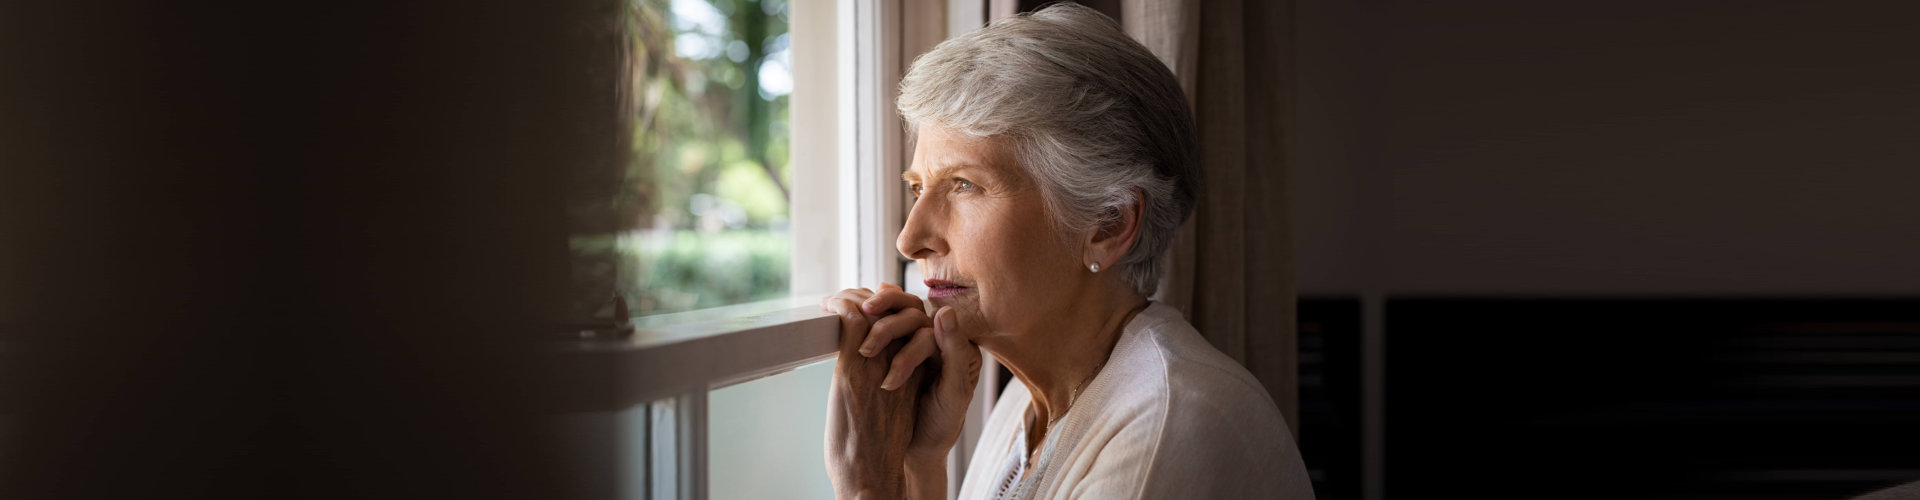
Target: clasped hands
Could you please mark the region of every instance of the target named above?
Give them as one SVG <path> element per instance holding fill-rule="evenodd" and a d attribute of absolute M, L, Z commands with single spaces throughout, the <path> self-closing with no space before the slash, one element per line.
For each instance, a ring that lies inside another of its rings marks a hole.
<path fill-rule="evenodd" d="M 952 307 L 943 307 L 930 316 L 922 299 L 887 283 L 877 290 L 846 289 L 823 300 L 822 308 L 841 317 L 838 360 L 829 397 L 826 439 L 827 468 L 838 499 L 944 498 L 946 490 L 945 464 L 947 454 L 957 440 L 980 373 L 981 355 L 978 347 L 960 333 L 959 317 Z"/>

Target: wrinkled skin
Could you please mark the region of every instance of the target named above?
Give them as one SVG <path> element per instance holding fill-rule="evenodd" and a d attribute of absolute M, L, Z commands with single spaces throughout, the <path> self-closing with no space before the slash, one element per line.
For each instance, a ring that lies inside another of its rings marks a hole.
<path fill-rule="evenodd" d="M 950 335 L 957 315 L 945 308 L 936 315 L 949 322 L 939 325 L 925 314 L 921 299 L 885 284 L 878 292 L 866 289 L 848 289 L 824 300 L 823 308 L 842 317 L 839 361 L 830 393 L 827 440 L 827 463 L 838 498 L 931 498 L 945 493 L 945 474 L 933 474 L 944 466 L 946 454 L 957 440 L 982 362 L 978 348 L 959 335 Z"/>

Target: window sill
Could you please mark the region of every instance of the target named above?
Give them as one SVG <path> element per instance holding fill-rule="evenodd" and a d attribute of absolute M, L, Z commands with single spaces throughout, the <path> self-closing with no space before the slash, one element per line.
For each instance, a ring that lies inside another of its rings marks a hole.
<path fill-rule="evenodd" d="M 563 340 L 554 351 L 559 357 L 560 390 L 555 392 L 558 407 L 571 411 L 598 411 L 617 410 L 694 391 L 705 391 L 779 373 L 833 357 L 837 349 L 839 318 L 820 309 L 818 295 L 798 297 L 635 319 L 636 330 L 630 338 L 617 340 Z"/>

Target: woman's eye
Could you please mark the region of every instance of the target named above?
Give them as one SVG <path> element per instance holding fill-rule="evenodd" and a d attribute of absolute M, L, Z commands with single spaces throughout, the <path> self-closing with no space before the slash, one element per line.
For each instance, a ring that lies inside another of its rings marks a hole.
<path fill-rule="evenodd" d="M 908 188 L 910 192 L 916 199 L 922 195 L 923 187 L 921 184 L 914 183 L 909 185 Z"/>
<path fill-rule="evenodd" d="M 955 179 L 955 191 L 959 192 L 972 191 L 976 186 L 972 183 L 964 179 Z"/>

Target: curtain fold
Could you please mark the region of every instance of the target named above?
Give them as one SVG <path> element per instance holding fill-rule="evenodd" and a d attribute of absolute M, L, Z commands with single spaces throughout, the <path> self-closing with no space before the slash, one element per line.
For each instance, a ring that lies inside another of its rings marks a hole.
<path fill-rule="evenodd" d="M 1299 430 L 1295 296 L 1288 186 L 1292 106 L 1292 2 L 1228 0 L 1125 0 L 1122 4 L 1122 25 L 1173 70 L 1194 109 L 1198 128 L 1204 184 L 1194 212 L 1169 251 L 1169 271 L 1159 290 L 1160 300 L 1179 308 L 1212 344 L 1247 367 L 1267 389 L 1297 436 Z"/>

